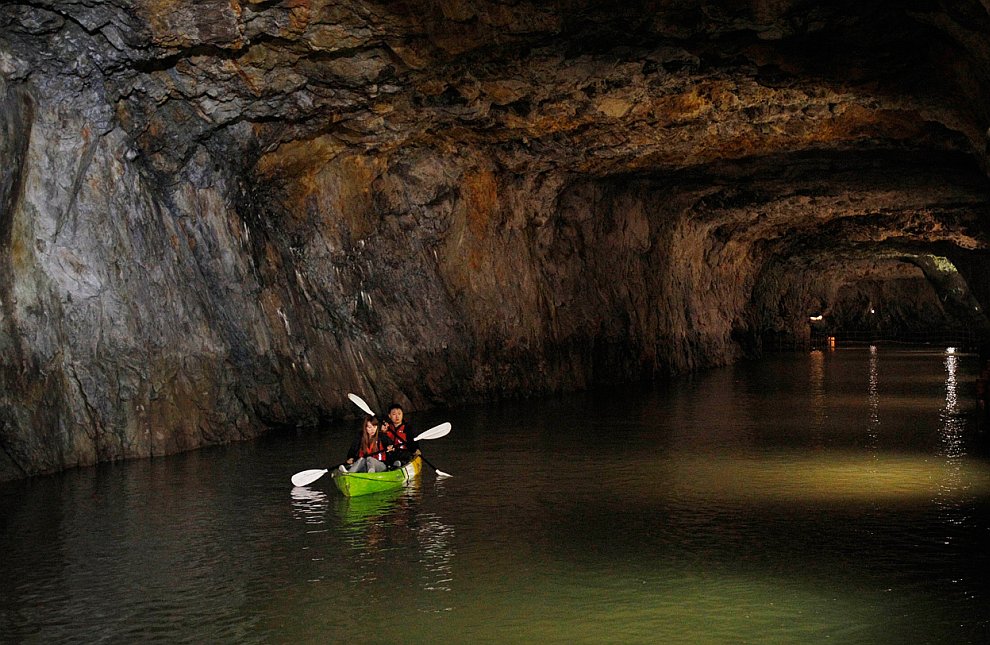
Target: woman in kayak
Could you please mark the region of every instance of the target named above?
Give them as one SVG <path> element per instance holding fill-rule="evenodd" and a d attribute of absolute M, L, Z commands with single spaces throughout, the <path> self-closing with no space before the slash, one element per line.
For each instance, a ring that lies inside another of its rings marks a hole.
<path fill-rule="evenodd" d="M 338 468 L 342 472 L 382 472 L 388 469 L 387 464 L 394 447 L 384 432 L 380 432 L 381 426 L 376 416 L 366 415 L 363 419 L 361 430 L 347 453 L 347 461 Z"/>
<path fill-rule="evenodd" d="M 393 403 L 389 406 L 388 413 L 389 420 L 383 425 L 384 434 L 394 446 L 394 457 L 389 457 L 403 464 L 408 463 L 414 456 L 419 454 L 419 447 L 412 437 L 414 433 L 410 424 L 405 420 L 403 410 L 400 404 Z"/>

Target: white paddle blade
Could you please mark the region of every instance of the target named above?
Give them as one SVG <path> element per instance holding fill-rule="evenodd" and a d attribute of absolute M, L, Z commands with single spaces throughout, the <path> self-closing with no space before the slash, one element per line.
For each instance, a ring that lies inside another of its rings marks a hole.
<path fill-rule="evenodd" d="M 450 422 L 446 422 L 444 423 L 429 429 L 418 435 L 412 441 L 430 440 L 439 438 L 445 436 L 450 433 L 452 427 Z"/>
<path fill-rule="evenodd" d="M 447 478 L 452 477 L 452 475 L 443 471 L 436 469 L 436 475 L 440 478 Z"/>
<path fill-rule="evenodd" d="M 357 395 L 352 393 L 348 393 L 348 398 L 368 415 L 375 416 L 375 414 L 368 405 L 362 398 Z"/>
<path fill-rule="evenodd" d="M 297 473 L 290 478 L 294 486 L 300 487 L 305 486 L 317 480 L 329 471 L 327 469 L 312 469 L 303 471 Z"/>

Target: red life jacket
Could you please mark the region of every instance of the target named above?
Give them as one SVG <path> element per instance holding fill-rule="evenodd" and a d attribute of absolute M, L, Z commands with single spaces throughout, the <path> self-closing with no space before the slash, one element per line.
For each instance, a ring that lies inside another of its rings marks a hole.
<path fill-rule="evenodd" d="M 388 433 L 394 444 L 403 448 L 407 447 L 408 440 L 406 432 L 406 423 L 403 421 L 398 427 L 394 426 L 391 422 L 387 424 L 386 428 Z"/>
<path fill-rule="evenodd" d="M 386 448 L 379 438 L 375 443 L 366 451 L 363 446 L 359 447 L 358 457 L 372 457 L 387 464 L 387 457 Z"/>

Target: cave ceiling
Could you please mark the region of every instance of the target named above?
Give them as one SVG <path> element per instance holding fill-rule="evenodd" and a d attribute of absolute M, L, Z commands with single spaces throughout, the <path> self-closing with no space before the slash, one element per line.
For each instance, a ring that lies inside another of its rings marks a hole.
<path fill-rule="evenodd" d="M 155 456 L 255 436 L 268 428 L 310 425 L 355 412 L 345 393 L 358 391 L 380 406 L 398 400 L 412 410 L 651 379 L 730 363 L 783 339 L 805 343 L 816 329 L 969 330 L 990 338 L 990 155 L 990 0 L 332 0 L 10 0 L 0 3 L 0 480 L 119 458 Z"/>
<path fill-rule="evenodd" d="M 693 191 L 695 217 L 710 219 L 717 236 L 754 241 L 769 256 L 801 256 L 818 266 L 851 254 L 883 259 L 892 251 L 942 245 L 949 251 L 981 251 L 987 247 L 987 75 L 990 65 L 988 8 L 976 1 L 810 2 L 795 0 L 605 2 L 569 0 L 548 3 L 486 0 L 323 2 L 292 1 L 116 1 L 100 3 L 40 0 L 0 6 L 0 68 L 9 80 L 31 80 L 51 101 L 82 102 L 95 93 L 92 120 L 127 132 L 130 157 L 142 160 L 149 172 L 167 181 L 204 145 L 257 188 L 255 196 L 283 195 L 305 175 L 347 149 L 397 162 L 423 148 L 455 156 L 481 150 L 500 173 L 611 183 L 650 182 L 662 193 Z"/>

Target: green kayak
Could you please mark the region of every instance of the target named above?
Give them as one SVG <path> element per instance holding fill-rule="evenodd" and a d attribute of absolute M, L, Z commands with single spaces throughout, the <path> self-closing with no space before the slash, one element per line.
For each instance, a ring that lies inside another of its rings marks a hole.
<path fill-rule="evenodd" d="M 401 488 L 405 483 L 418 475 L 421 471 L 422 461 L 419 457 L 415 458 L 402 468 L 385 472 L 373 473 L 362 472 L 358 473 L 349 473 L 335 472 L 333 479 L 338 489 L 347 497 L 353 497 Z"/>

